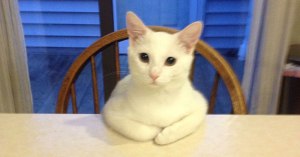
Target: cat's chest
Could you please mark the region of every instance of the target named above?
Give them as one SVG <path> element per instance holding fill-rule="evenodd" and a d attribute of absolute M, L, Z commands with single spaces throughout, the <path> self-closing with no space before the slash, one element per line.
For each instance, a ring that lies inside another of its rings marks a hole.
<path fill-rule="evenodd" d="M 173 98 L 148 98 L 150 97 L 138 100 L 136 100 L 133 105 L 132 103 L 131 106 L 131 113 L 134 119 L 135 119 L 144 123 L 149 123 L 147 124 L 163 127 L 169 126 L 171 124 L 181 119 L 191 112 L 191 106 L 190 106 L 185 102 L 179 99 Z"/>
<path fill-rule="evenodd" d="M 121 95 L 122 102 L 121 106 L 121 112 L 125 113 L 127 117 L 134 120 L 139 121 L 146 124 L 159 126 L 161 127 L 165 127 L 181 119 L 189 114 L 193 111 L 195 105 L 192 100 L 194 99 L 194 92 L 192 88 L 188 84 L 180 89 L 174 90 L 156 90 L 152 91 L 145 88 L 134 88 L 130 83 L 130 77 L 127 77 L 118 87 L 118 92 L 115 92 L 116 95 Z"/>

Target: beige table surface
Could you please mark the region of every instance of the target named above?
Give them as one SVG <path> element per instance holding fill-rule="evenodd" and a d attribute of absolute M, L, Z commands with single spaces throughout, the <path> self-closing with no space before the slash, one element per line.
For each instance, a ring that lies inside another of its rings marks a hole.
<path fill-rule="evenodd" d="M 162 157 L 166 156 L 171 157 L 177 157 L 202 156 L 206 157 L 215 156 L 241 157 L 246 156 L 257 157 L 255 156 L 268 157 L 300 157 L 300 116 L 243 116 L 221 115 L 208 115 L 202 127 L 198 131 L 178 142 L 165 146 L 159 146 L 152 143 L 154 142 L 135 142 L 127 139 L 106 128 L 100 115 L 86 114 L 77 115 L 41 114 L 0 114 L 0 157 L 9 157 L 13 156 L 20 157 L 57 157 L 55 156 L 73 157 L 82 156 L 91 157 L 95 156 L 104 157 L 149 157 Z"/>

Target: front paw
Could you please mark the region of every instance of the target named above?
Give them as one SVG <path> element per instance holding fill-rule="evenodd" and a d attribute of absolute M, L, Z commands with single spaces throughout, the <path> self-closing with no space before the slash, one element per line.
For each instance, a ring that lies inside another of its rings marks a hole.
<path fill-rule="evenodd" d="M 172 130 L 168 129 L 170 128 L 166 128 L 164 129 L 155 137 L 154 141 L 155 143 L 160 145 L 164 145 L 174 142 L 173 138 L 172 137 Z"/>

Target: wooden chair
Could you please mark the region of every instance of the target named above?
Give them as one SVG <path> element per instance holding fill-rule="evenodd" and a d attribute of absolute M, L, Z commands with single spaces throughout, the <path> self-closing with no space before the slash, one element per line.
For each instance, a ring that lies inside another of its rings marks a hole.
<path fill-rule="evenodd" d="M 95 113 L 100 113 L 99 104 L 99 95 L 98 91 L 95 58 L 95 56 L 110 45 L 114 45 L 115 49 L 115 62 L 113 66 L 117 72 L 121 71 L 120 70 L 118 55 L 119 55 L 118 48 L 118 42 L 122 41 L 128 38 L 128 35 L 126 29 L 124 29 L 109 34 L 101 38 L 94 43 L 86 49 L 80 55 L 74 62 L 71 66 L 64 79 L 59 93 L 56 109 L 56 113 L 67 113 L 68 106 L 70 97 L 71 95 L 73 113 L 77 113 L 76 99 L 75 88 L 75 83 L 76 79 L 80 73 L 82 68 L 87 62 L 91 61 L 92 75 L 93 88 L 94 110 Z M 211 95 L 209 99 L 209 113 L 213 112 L 215 105 L 218 86 L 221 78 L 223 80 L 226 87 L 229 93 L 232 103 L 232 112 L 235 114 L 246 114 L 247 112 L 245 100 L 241 87 L 237 78 L 235 74 L 229 65 L 223 57 L 215 50 L 203 41 L 199 40 L 199 42 L 197 43 L 195 51 L 199 53 L 207 60 L 211 63 L 216 70 L 216 74 L 214 80 L 213 86 L 211 91 Z M 177 32 L 177 30 L 164 27 L 154 26 L 150 26 L 151 29 L 155 31 L 161 31 L 171 33 Z M 116 73 L 115 80 L 111 80 L 110 87 L 114 87 L 117 82 L 120 78 L 120 74 Z M 106 100 L 113 89 L 108 89 L 108 95 L 106 92 Z"/>

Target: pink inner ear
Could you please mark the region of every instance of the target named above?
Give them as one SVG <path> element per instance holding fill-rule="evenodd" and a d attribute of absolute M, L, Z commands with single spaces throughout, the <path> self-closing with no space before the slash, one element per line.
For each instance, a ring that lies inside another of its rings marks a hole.
<path fill-rule="evenodd" d="M 186 47 L 188 51 L 189 51 L 194 48 L 195 45 L 199 39 L 202 29 L 202 23 L 198 22 L 194 22 L 181 31 L 180 30 L 178 38 L 181 43 L 183 43 L 184 47 Z"/>
<path fill-rule="evenodd" d="M 181 42 L 183 43 L 185 47 L 189 50 L 193 48 L 198 40 L 198 38 L 194 38 L 189 36 L 182 36 L 181 38 L 179 37 Z"/>
<path fill-rule="evenodd" d="M 143 30 L 128 30 L 129 37 L 133 39 L 134 40 L 135 40 L 144 35 L 145 33 L 145 31 Z"/>
<path fill-rule="evenodd" d="M 147 30 L 147 28 L 139 18 L 132 12 L 128 12 L 126 17 L 127 29 L 130 39 L 131 37 L 133 41 L 134 40 L 135 40 L 145 34 Z"/>

